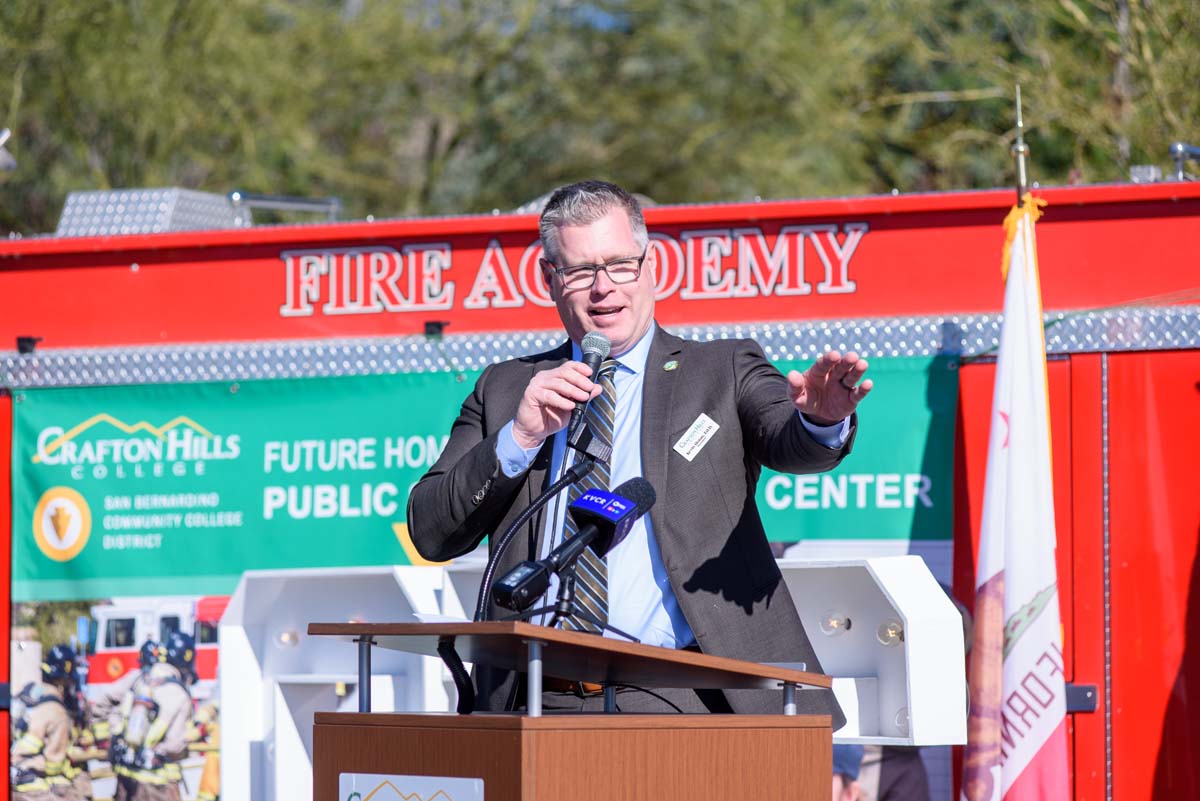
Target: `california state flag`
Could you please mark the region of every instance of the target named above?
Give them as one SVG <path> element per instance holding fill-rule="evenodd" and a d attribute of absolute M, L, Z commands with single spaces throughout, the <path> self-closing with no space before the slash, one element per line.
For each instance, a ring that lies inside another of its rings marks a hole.
<path fill-rule="evenodd" d="M 1054 520 L 1044 337 L 1034 225 L 1044 201 L 1026 195 L 1022 206 L 1014 207 L 1004 222 L 1007 236 L 1004 254 L 1005 296 L 993 403 L 976 586 L 974 638 L 969 667 L 970 707 L 962 796 L 969 801 L 1067 801 L 1069 790 L 1061 629 L 1056 581 Z"/>

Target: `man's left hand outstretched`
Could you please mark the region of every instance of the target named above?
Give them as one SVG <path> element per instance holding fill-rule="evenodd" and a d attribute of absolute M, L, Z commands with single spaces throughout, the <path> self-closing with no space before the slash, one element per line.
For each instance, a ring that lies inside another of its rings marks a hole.
<path fill-rule="evenodd" d="M 804 373 L 794 370 L 787 375 L 790 395 L 794 405 L 801 412 L 814 424 L 826 426 L 835 424 L 849 416 L 872 389 L 873 381 L 869 379 L 863 380 L 869 363 L 852 351 L 842 355 L 837 351 L 831 350 L 824 353 Z"/>

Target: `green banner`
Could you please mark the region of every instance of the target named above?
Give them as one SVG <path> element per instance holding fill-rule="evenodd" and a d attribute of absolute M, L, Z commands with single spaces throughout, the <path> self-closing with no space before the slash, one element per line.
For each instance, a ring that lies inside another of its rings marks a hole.
<path fill-rule="evenodd" d="M 256 569 L 408 564 L 418 560 L 404 525 L 408 490 L 442 452 L 452 421 L 478 373 L 412 373 L 392 375 L 246 382 L 27 390 L 15 395 L 13 466 L 13 600 L 94 599 L 116 595 L 220 594 L 232 592 L 242 571 Z M 763 473 L 757 498 L 771 539 L 788 542 L 811 538 L 950 539 L 954 417 L 957 392 L 956 363 L 945 359 L 874 360 L 870 371 L 878 386 L 866 402 L 854 454 L 835 472 L 817 477 Z"/>
<path fill-rule="evenodd" d="M 22 392 L 14 405 L 14 600 L 89 598 L 126 594 L 229 593 L 245 569 L 408 564 L 418 558 L 406 538 L 405 510 L 409 489 L 437 459 L 460 405 L 478 374 L 413 373 L 379 376 L 224 383 L 34 390 Z"/>
<path fill-rule="evenodd" d="M 876 386 L 860 407 L 859 432 L 851 455 L 836 469 L 825 474 L 794 476 L 764 470 L 758 484 L 757 503 L 770 540 L 784 543 L 816 539 L 893 539 L 948 540 L 952 539 L 953 463 L 958 381 L 958 361 L 947 357 L 871 359 L 868 373 Z M 780 370 L 805 369 L 809 363 L 776 362 Z"/>

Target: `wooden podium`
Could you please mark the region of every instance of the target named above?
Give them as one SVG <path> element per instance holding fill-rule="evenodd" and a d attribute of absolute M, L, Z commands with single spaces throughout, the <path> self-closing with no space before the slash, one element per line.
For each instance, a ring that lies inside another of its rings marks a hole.
<path fill-rule="evenodd" d="M 735 799 L 821 801 L 829 799 L 831 779 L 831 721 L 828 715 L 795 715 L 795 693 L 805 687 L 830 687 L 829 677 L 799 670 L 632 643 L 518 622 L 477 623 L 309 624 L 309 634 L 339 637 L 359 645 L 360 713 L 316 713 L 314 739 L 314 801 L 349 801 L 338 797 L 339 776 L 343 773 L 482 778 L 487 801 L 665 801 L 731 801 Z M 421 714 L 369 713 L 370 648 L 379 647 L 444 658 L 449 646 L 464 660 L 527 674 L 529 713 Z M 542 675 L 601 684 L 659 688 L 780 689 L 780 715 L 726 715 L 540 714 Z M 398 787 L 380 791 L 371 801 L 418 800 Z M 459 801 L 440 791 L 438 801 Z"/>

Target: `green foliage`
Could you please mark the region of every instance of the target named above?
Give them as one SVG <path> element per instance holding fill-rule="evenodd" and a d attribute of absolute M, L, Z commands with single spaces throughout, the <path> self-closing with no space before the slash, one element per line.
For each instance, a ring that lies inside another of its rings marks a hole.
<path fill-rule="evenodd" d="M 77 631 L 77 617 L 90 617 L 90 609 L 93 602 L 83 601 L 79 602 L 59 602 L 23 603 L 15 604 L 13 608 L 13 628 L 32 628 L 36 633 L 35 639 L 41 643 L 44 653 L 56 644 L 70 643 Z"/>
<path fill-rule="evenodd" d="M 217 3 L 176 0 L 26 1 L 0 4 L 0 126 L 11 126 L 18 170 L 0 176 L 0 230 L 52 231 L 66 193 L 74 189 L 157 186 L 343 198 L 348 216 L 434 214 L 508 209 L 575 178 L 605 176 L 666 203 L 987 187 L 1012 184 L 1013 85 L 1022 84 L 1034 180 L 1046 182 L 1122 180 L 1132 163 L 1166 163 L 1166 145 L 1200 130 L 1200 5 L 1193 0 L 1031 0 L 1015 5 L 966 0 L 618 0 L 489 3 L 482 0 L 227 0 Z"/>

